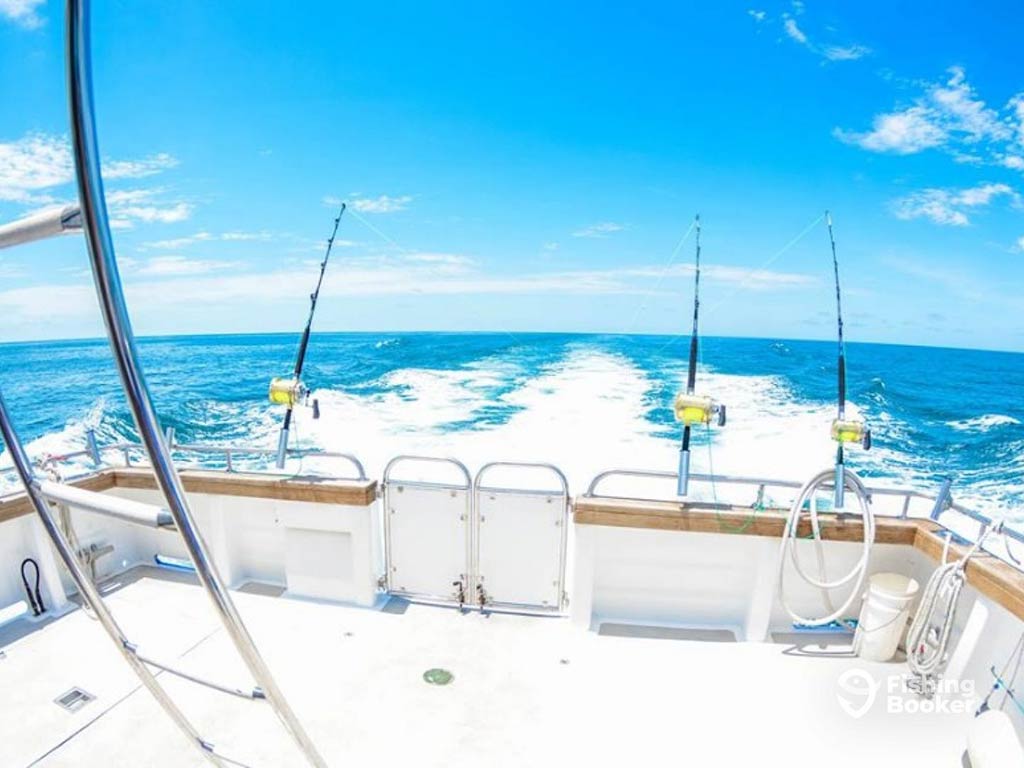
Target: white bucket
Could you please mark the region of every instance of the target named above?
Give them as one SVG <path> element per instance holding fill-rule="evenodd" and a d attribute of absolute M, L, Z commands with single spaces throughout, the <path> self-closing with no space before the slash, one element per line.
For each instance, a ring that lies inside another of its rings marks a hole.
<path fill-rule="evenodd" d="M 910 608 L 919 590 L 919 585 L 916 580 L 896 573 L 879 573 L 869 577 L 869 585 L 861 611 L 853 647 L 858 656 L 866 660 L 883 662 L 892 659 L 907 625 Z"/>

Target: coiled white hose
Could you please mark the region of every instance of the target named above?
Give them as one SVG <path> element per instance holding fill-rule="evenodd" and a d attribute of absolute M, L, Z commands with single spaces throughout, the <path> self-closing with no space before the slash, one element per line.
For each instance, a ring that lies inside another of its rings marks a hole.
<path fill-rule="evenodd" d="M 860 595 L 867 573 L 871 551 L 875 538 L 876 525 L 867 490 L 858 476 L 848 469 L 843 473 L 845 486 L 856 498 L 863 525 L 863 545 L 861 555 L 857 562 L 845 576 L 831 581 L 826 580 L 825 560 L 817 508 L 817 494 L 824 483 L 835 480 L 835 469 L 829 468 L 812 477 L 802 488 L 791 508 L 783 534 L 778 561 L 777 592 L 780 602 L 795 623 L 811 627 L 825 626 L 843 618 L 853 603 Z M 787 559 L 791 562 L 796 572 L 804 582 L 821 590 L 826 609 L 831 611 L 827 616 L 816 618 L 803 617 L 795 612 L 786 599 L 784 580 Z M 819 577 L 812 577 L 804 569 L 798 556 L 796 542 L 804 504 L 808 504 L 808 514 L 816 549 Z M 830 591 L 853 583 L 848 598 L 836 609 L 832 603 Z"/>

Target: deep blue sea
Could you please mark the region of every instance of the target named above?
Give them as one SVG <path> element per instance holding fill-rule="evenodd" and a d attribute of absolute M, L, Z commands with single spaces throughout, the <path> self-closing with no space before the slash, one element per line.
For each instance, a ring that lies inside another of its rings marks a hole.
<path fill-rule="evenodd" d="M 566 469 L 577 493 L 596 472 L 614 466 L 674 469 L 679 429 L 672 418 L 671 401 L 685 379 L 687 337 L 482 333 L 326 333 L 313 336 L 305 379 L 321 402 L 323 417 L 316 422 L 304 411 L 297 420 L 297 444 L 356 453 L 375 476 L 389 457 L 403 452 L 454 455 L 473 467 L 494 459 L 549 460 Z M 851 450 L 850 464 L 865 475 L 887 483 L 933 490 L 944 476 L 953 477 L 955 495 L 978 506 L 1016 513 L 1024 506 L 1024 354 L 865 344 L 847 345 L 850 411 L 868 420 L 874 432 L 872 451 Z M 728 404 L 729 424 L 698 435 L 694 468 L 801 480 L 833 459 L 828 430 L 835 411 L 836 353 L 835 343 L 707 337 L 702 343 L 698 390 Z M 280 416 L 265 400 L 270 376 L 288 374 L 298 344 L 295 334 L 150 338 L 139 341 L 140 352 L 163 425 L 173 426 L 182 442 L 273 445 Z M 102 443 L 134 438 L 134 429 L 104 340 L 0 345 L 0 384 L 31 453 L 61 453 L 84 446 L 86 427 L 94 427 Z"/>

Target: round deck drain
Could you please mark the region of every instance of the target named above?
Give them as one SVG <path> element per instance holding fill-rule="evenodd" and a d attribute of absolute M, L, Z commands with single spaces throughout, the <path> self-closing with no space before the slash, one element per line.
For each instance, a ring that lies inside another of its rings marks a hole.
<path fill-rule="evenodd" d="M 423 673 L 423 678 L 428 684 L 442 686 L 450 684 L 454 677 L 450 671 L 439 668 L 432 668 Z"/>

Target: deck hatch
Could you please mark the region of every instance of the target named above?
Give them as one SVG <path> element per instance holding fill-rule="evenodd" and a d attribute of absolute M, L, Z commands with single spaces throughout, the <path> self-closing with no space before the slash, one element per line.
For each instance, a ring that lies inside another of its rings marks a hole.
<path fill-rule="evenodd" d="M 69 712 L 76 712 L 87 704 L 94 700 L 95 696 L 80 688 L 74 687 L 55 699 L 54 702 Z"/>

